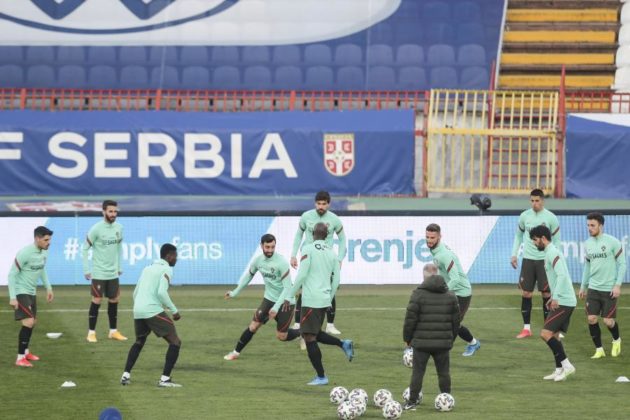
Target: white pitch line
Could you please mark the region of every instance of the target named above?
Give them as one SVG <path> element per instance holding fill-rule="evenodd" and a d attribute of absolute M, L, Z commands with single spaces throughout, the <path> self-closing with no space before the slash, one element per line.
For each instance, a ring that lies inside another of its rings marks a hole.
<path fill-rule="evenodd" d="M 184 308 L 180 307 L 179 309 L 183 312 L 236 312 L 251 311 L 256 309 L 256 307 L 248 308 Z M 348 308 L 336 308 L 337 311 L 387 311 L 392 310 L 401 311 L 407 309 L 403 307 L 352 307 Z M 69 309 L 38 309 L 38 313 L 80 313 L 87 312 L 87 309 Z M 518 310 L 521 308 L 514 306 L 516 307 L 483 307 L 469 308 L 469 311 L 482 310 L 480 311 L 501 310 Z M 132 312 L 132 309 L 119 309 L 118 312 Z M 0 313 L 13 313 L 13 310 L 0 310 Z M 630 307 L 618 307 L 617 310 L 629 310 Z M 535 311 L 540 311 L 540 308 L 531 308 Z"/>

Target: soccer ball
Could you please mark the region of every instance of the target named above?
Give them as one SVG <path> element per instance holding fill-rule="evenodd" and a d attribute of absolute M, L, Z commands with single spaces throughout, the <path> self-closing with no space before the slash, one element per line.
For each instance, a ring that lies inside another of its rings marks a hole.
<path fill-rule="evenodd" d="M 436 396 L 435 402 L 435 406 L 436 410 L 444 412 L 450 411 L 454 408 L 455 402 L 454 398 L 450 394 L 446 393 L 442 393 Z"/>
<path fill-rule="evenodd" d="M 382 413 L 384 418 L 389 419 L 398 419 L 401 417 L 403 409 L 401 404 L 398 401 L 391 400 L 386 402 L 386 403 L 383 407 Z"/>
<path fill-rule="evenodd" d="M 338 404 L 347 399 L 349 393 L 347 389 L 341 386 L 340 386 L 333 388 L 330 393 L 330 401 L 335 404 Z"/>
<path fill-rule="evenodd" d="M 362 399 L 358 397 L 354 397 L 349 399 L 349 401 L 356 409 L 358 413 L 358 416 L 361 416 L 366 412 L 367 408 L 367 403 Z"/>
<path fill-rule="evenodd" d="M 346 420 L 353 420 L 360 415 L 357 407 L 349 401 L 344 401 L 339 404 L 337 411 L 337 415 L 339 419 Z"/>
<path fill-rule="evenodd" d="M 392 398 L 392 394 L 389 390 L 383 389 L 379 389 L 374 393 L 373 397 L 373 401 L 376 407 L 383 407 L 387 401 L 391 400 L 393 397 Z"/>
<path fill-rule="evenodd" d="M 402 396 L 403 400 L 405 401 L 409 401 L 410 399 L 410 388 L 408 387 L 403 391 Z M 423 399 L 423 395 L 422 390 L 421 390 L 418 395 L 418 399 L 417 400 L 419 405 L 421 403 Z"/>
<path fill-rule="evenodd" d="M 405 367 L 412 368 L 413 366 L 413 347 L 409 347 L 404 350 L 403 355 L 402 362 Z"/>
<path fill-rule="evenodd" d="M 362 400 L 365 405 L 367 405 L 368 401 L 369 400 L 368 395 L 365 390 L 358 388 L 351 390 L 348 396 L 348 400 L 358 399 Z"/>

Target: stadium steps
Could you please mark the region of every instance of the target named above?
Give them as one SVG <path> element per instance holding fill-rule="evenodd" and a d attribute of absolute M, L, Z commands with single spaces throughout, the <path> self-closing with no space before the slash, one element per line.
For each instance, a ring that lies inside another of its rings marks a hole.
<path fill-rule="evenodd" d="M 506 89 L 558 89 L 561 81 L 560 72 L 564 64 L 567 73 L 565 83 L 567 89 L 609 89 L 614 81 L 616 44 L 619 27 L 619 2 L 604 0 L 510 0 L 508 4 L 507 19 L 504 34 L 503 54 L 501 60 L 499 87 Z"/>

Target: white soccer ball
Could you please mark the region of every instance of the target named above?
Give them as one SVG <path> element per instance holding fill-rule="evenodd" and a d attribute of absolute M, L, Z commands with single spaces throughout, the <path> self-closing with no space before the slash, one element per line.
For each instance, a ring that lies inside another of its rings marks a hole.
<path fill-rule="evenodd" d="M 442 393 L 436 396 L 435 402 L 435 406 L 436 410 L 444 412 L 450 411 L 454 408 L 455 402 L 454 398 L 450 394 L 446 393 Z"/>
<path fill-rule="evenodd" d="M 373 401 L 376 407 L 383 407 L 387 401 L 391 400 L 393 398 L 392 394 L 389 390 L 385 389 L 379 389 L 374 393 L 373 397 Z"/>
<path fill-rule="evenodd" d="M 401 417 L 403 410 L 402 406 L 399 402 L 392 400 L 387 401 L 382 410 L 383 417 L 387 419 L 398 419 Z"/>
<path fill-rule="evenodd" d="M 357 407 L 349 401 L 342 401 L 337 408 L 337 415 L 339 419 L 346 420 L 352 420 L 356 419 L 360 415 Z"/>
<path fill-rule="evenodd" d="M 356 409 L 358 413 L 358 416 L 361 416 L 366 412 L 367 408 L 367 404 L 362 398 L 358 397 L 353 397 L 348 400 Z"/>
<path fill-rule="evenodd" d="M 410 399 L 410 388 L 408 387 L 403 391 L 402 396 L 403 400 L 405 401 L 409 401 Z M 423 395 L 422 390 L 421 390 L 418 395 L 418 399 L 417 400 L 419 405 L 421 403 L 423 399 Z"/>
<path fill-rule="evenodd" d="M 349 393 L 347 389 L 346 388 L 341 386 L 337 386 L 332 389 L 330 393 L 330 401 L 335 404 L 339 404 L 347 399 Z"/>
<path fill-rule="evenodd" d="M 364 404 L 367 405 L 369 399 L 366 391 L 362 389 L 358 388 L 351 390 L 348 396 L 348 400 L 356 399 L 360 399 L 363 400 Z"/>
<path fill-rule="evenodd" d="M 403 355 L 402 362 L 405 367 L 412 368 L 413 366 L 413 347 L 409 347 L 404 350 Z"/>

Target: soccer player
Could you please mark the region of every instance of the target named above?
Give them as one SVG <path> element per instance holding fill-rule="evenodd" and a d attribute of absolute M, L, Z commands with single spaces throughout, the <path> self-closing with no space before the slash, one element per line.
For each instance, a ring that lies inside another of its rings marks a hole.
<path fill-rule="evenodd" d="M 117 321 L 118 303 L 120 298 L 119 277 L 122 273 L 121 267 L 122 253 L 123 230 L 122 225 L 116 222 L 118 211 L 118 203 L 111 200 L 105 200 L 102 204 L 103 220 L 92 226 L 87 235 L 86 240 L 82 248 L 83 269 L 86 280 L 91 281 L 91 292 L 92 298 L 89 310 L 89 328 L 86 340 L 91 343 L 97 342 L 96 331 L 96 325 L 102 297 L 108 298 L 109 333 L 108 338 L 120 341 L 128 340 L 117 329 Z M 88 254 L 89 248 L 92 248 L 92 268 L 90 269 Z"/>
<path fill-rule="evenodd" d="M 330 306 L 339 284 L 339 261 L 334 252 L 326 242 L 329 226 L 320 222 L 313 227 L 313 242 L 302 248 L 301 261 L 298 273 L 294 284 L 287 296 L 294 296 L 301 287 L 303 304 L 301 321 L 301 332 L 306 344 L 308 355 L 317 375 L 308 385 L 328 385 L 328 379 L 323 368 L 322 357 L 318 342 L 329 345 L 336 345 L 342 349 L 350 362 L 354 358 L 353 344 L 351 340 L 341 340 L 321 330 L 326 310 Z M 269 315 L 272 320 L 277 314 L 281 304 L 288 305 L 289 301 L 285 298 L 284 302 L 277 300 Z"/>
<path fill-rule="evenodd" d="M 439 225 L 433 223 L 426 226 L 426 242 L 441 276 L 446 280 L 449 290 L 453 291 L 457 297 L 460 311 L 460 323 L 462 322 L 470 305 L 472 294 L 472 289 L 469 281 L 461 266 L 459 259 L 451 249 L 441 242 L 441 229 Z M 467 327 L 461 323 L 457 334 L 461 339 L 468 343 L 462 356 L 472 356 L 480 347 L 480 341 L 475 338 Z"/>
<path fill-rule="evenodd" d="M 160 260 L 156 260 L 153 264 L 143 269 L 133 294 L 134 303 L 133 310 L 136 341 L 130 348 L 125 368 L 121 378 L 121 385 L 129 385 L 131 381 L 131 371 L 137 360 L 149 334 L 153 331 L 155 335 L 165 339 L 169 344 L 162 375 L 157 383 L 158 387 L 181 387 L 182 385 L 172 382 L 171 375 L 172 370 L 178 358 L 181 345 L 181 341 L 177 334 L 173 321 L 178 321 L 182 317 L 168 294 L 168 290 L 173 274 L 173 268 L 177 261 L 177 248 L 173 245 L 168 243 L 163 245 L 160 250 Z M 172 314 L 172 321 L 164 311 L 166 307 Z"/>
<path fill-rule="evenodd" d="M 250 283 L 256 273 L 260 271 L 265 284 L 265 288 L 263 300 L 254 314 L 252 321 L 242 334 L 233 351 L 224 356 L 224 360 L 234 360 L 238 358 L 243 349 L 247 345 L 259 328 L 269 320 L 269 312 L 276 302 L 283 302 L 287 300 L 290 304 L 281 306 L 280 311 L 275 318 L 276 322 L 276 336 L 281 341 L 291 341 L 300 336 L 299 330 L 289 328 L 292 319 L 296 296 L 288 294 L 292 286 L 289 264 L 283 256 L 275 252 L 276 244 L 276 238 L 271 234 L 266 234 L 261 237 L 260 244 L 263 254 L 257 257 L 250 266 L 247 272 L 242 276 L 237 287 L 233 290 L 225 293 L 225 299 L 236 298 L 241 291 Z"/>
<path fill-rule="evenodd" d="M 567 357 L 559 337 L 560 331 L 567 333 L 571 316 L 577 302 L 575 293 L 564 256 L 552 242 L 552 233 L 548 226 L 541 225 L 530 229 L 529 235 L 534 245 L 539 251 L 544 252 L 545 257 L 544 261 L 546 274 L 548 279 L 551 297 L 547 304 L 550 311 L 545 320 L 544 326 L 540 334 L 541 338 L 547 343 L 555 358 L 556 368 L 552 374 L 545 376 L 543 380 L 563 381 L 576 370 Z"/>
<path fill-rule="evenodd" d="M 343 226 L 338 216 L 329 210 L 331 199 L 330 193 L 324 191 L 319 191 L 315 197 L 315 208 L 305 212 L 301 215 L 298 229 L 295 235 L 290 263 L 295 270 L 298 266 L 297 255 L 301 243 L 303 247 L 314 242 L 313 234 L 314 226 L 318 223 L 324 223 L 327 227 L 328 231 L 326 239 L 326 243 L 332 250 L 333 240 L 333 233 L 336 233 L 339 241 L 339 252 L 338 259 L 340 266 L 346 254 L 346 238 Z M 327 324 L 325 332 L 331 334 L 338 335 L 342 333 L 335 327 L 334 322 L 336 310 L 336 299 L 333 297 L 330 307 L 326 312 Z M 293 328 L 300 329 L 299 321 L 301 312 L 301 294 L 297 302 L 295 314 L 295 323 Z M 302 239 L 305 233 L 305 238 L 302 244 Z"/>
<path fill-rule="evenodd" d="M 52 302 L 54 297 L 51 285 L 48 279 L 45 267 L 48 254 L 48 250 L 53 232 L 44 226 L 38 226 L 34 231 L 34 243 L 22 248 L 17 254 L 9 272 L 8 285 L 10 299 L 9 303 L 15 310 L 14 319 L 22 324 L 18 337 L 18 352 L 16 366 L 23 367 L 32 367 L 31 361 L 38 361 L 39 357 L 29 352 L 29 344 L 33 329 L 36 323 L 37 306 L 36 301 L 36 290 L 38 279 L 42 280 L 47 292 L 47 302 Z"/>
<path fill-rule="evenodd" d="M 615 319 L 617 306 L 617 300 L 620 294 L 620 288 L 626 272 L 626 258 L 621 242 L 614 237 L 603 232 L 605 218 L 600 212 L 592 212 L 587 215 L 587 226 L 590 237 L 585 243 L 586 251 L 585 265 L 579 295 L 580 299 L 586 298 L 586 311 L 590 334 L 596 348 L 595 354 L 590 358 L 595 359 L 603 358 L 606 354 L 602 346 L 601 333 L 597 317 L 601 316 L 613 337 L 611 353 L 613 357 L 619 356 L 621 351 L 621 341 L 618 324 Z"/>
<path fill-rule="evenodd" d="M 552 240 L 556 248 L 560 243 L 560 231 L 558 219 L 553 213 L 544 208 L 544 192 L 539 189 L 533 189 L 530 194 L 531 209 L 525 210 L 520 214 L 517 229 L 514 240 L 511 258 L 511 265 L 516 270 L 518 266 L 518 254 L 521 245 L 524 241 L 524 250 L 519 282 L 519 287 L 522 291 L 521 311 L 524 325 L 521 331 L 515 338 L 525 338 L 531 336 L 531 314 L 533 290 L 536 283 L 542 297 L 544 320 L 548 315 L 548 302 L 550 298 L 550 292 L 544 266 L 544 253 L 537 250 L 527 234 L 523 240 L 524 234 L 536 226 L 543 225 L 548 226 L 552 233 Z"/>

